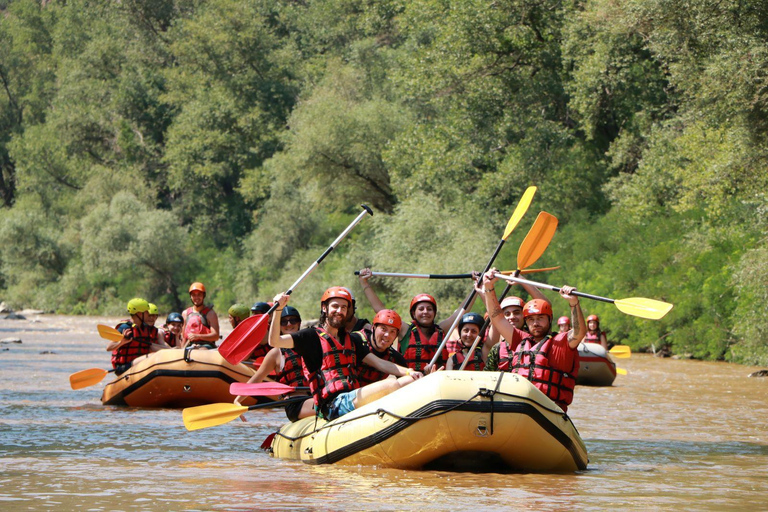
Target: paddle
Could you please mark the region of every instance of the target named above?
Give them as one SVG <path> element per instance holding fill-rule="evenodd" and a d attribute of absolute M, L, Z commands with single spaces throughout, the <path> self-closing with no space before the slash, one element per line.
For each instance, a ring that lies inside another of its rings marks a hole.
<path fill-rule="evenodd" d="M 617 345 L 610 349 L 609 353 L 614 357 L 619 358 L 629 358 L 631 355 L 631 347 L 624 345 Z"/>
<path fill-rule="evenodd" d="M 100 336 L 105 339 L 112 341 L 119 341 L 123 339 L 123 335 L 115 329 L 109 326 L 101 324 L 96 325 Z"/>
<path fill-rule="evenodd" d="M 102 381 L 107 374 L 115 371 L 114 369 L 106 370 L 99 368 L 93 368 L 89 369 L 83 370 L 70 375 L 69 380 L 73 390 L 81 389 L 87 387 L 97 384 Z"/>
<path fill-rule="evenodd" d="M 295 387 L 277 382 L 245 383 L 240 383 L 236 382 L 230 384 L 230 394 L 237 396 L 263 396 L 280 395 L 297 391 L 308 391 L 309 387 Z"/>
<path fill-rule="evenodd" d="M 229 334 L 218 349 L 220 354 L 231 364 L 238 364 L 250 354 L 266 333 L 269 325 L 269 316 L 278 306 L 277 302 L 263 315 L 257 315 L 246 318 Z M 363 210 L 323 253 L 293 284 L 286 292 L 289 296 L 293 291 L 323 260 L 336 246 L 362 219 L 367 214 L 373 215 L 373 211 L 367 206 L 362 204 Z"/>
<path fill-rule="evenodd" d="M 574 291 L 572 295 L 614 304 L 623 313 L 642 318 L 656 320 L 663 318 L 673 307 L 673 304 L 646 298 L 640 298 L 612 299 L 580 292 Z M 560 288 L 554 286 L 496 273 L 495 277 L 505 280 L 547 289 L 554 291 L 559 292 Z"/>
<path fill-rule="evenodd" d="M 284 407 L 290 404 L 310 399 L 305 396 L 299 396 L 282 400 L 248 406 L 241 406 L 230 403 L 223 403 L 211 404 L 188 408 L 185 408 L 182 413 L 183 421 L 186 428 L 190 431 L 201 429 L 224 424 L 236 419 L 244 413 L 248 411 L 264 408 L 273 408 Z"/>
<path fill-rule="evenodd" d="M 406 278 L 433 279 L 465 279 L 473 277 L 471 273 L 457 274 L 425 274 L 405 273 L 383 272 L 372 272 L 371 276 Z M 524 269 L 519 272 L 522 274 L 526 274 L 558 270 L 560 266 L 551 267 L 538 269 Z M 518 271 L 501 271 L 502 274 L 511 275 Z M 359 271 L 355 271 L 354 274 L 359 276 Z"/>
<path fill-rule="evenodd" d="M 557 227 L 558 221 L 554 216 L 545 212 L 540 213 L 518 250 L 517 259 L 517 264 L 518 268 L 514 271 L 515 277 L 529 266 L 534 264 L 547 248 L 553 237 Z M 470 349 L 469 354 L 473 354 L 481 338 L 483 332 L 490 323 L 490 316 L 485 320 L 484 324 Z M 511 287 L 512 282 L 508 284 L 501 296 L 500 302 L 505 297 Z M 463 371 L 469 361 L 470 357 L 468 356 L 459 369 Z"/>
<path fill-rule="evenodd" d="M 626 375 L 628 374 L 627 370 L 624 369 L 619 367 L 616 367 L 616 373 L 620 375 Z"/>
<path fill-rule="evenodd" d="M 518 224 L 528 209 L 538 188 L 532 186 L 527 188 L 509 220 L 502 237 L 499 242 L 486 267 L 484 273 L 489 270 L 507 239 Z M 476 292 L 473 287 L 471 291 L 465 300 L 449 330 L 444 334 L 442 342 L 428 366 L 434 367 L 434 365 L 441 354 L 450 336 L 455 329 L 462 316 L 474 298 Z"/>

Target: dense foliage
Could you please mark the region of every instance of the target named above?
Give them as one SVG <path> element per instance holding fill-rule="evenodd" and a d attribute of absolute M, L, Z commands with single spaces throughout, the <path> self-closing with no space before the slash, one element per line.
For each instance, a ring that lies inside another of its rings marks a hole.
<path fill-rule="evenodd" d="M 583 301 L 587 313 L 599 313 L 612 338 L 637 348 L 662 347 L 701 358 L 768 364 L 768 1 L 753 0 L 647 0 L 317 0 L 50 0 L 0 0 L 0 292 L 7 303 L 68 313 L 116 313 L 136 294 L 157 302 L 163 311 L 182 307 L 190 281 L 203 280 L 217 309 L 269 297 L 290 285 L 367 202 L 377 214 L 360 225 L 296 292 L 294 303 L 312 318 L 324 286 L 343 283 L 362 295 L 352 272 L 366 265 L 388 271 L 434 273 L 480 269 L 489 256 L 523 190 L 532 183 L 540 188 L 533 206 L 497 262 L 514 269 L 516 248 L 539 208 L 560 218 L 559 233 L 538 264 L 563 266 L 542 279 L 613 298 L 641 296 L 674 302 L 677 307 L 657 323 L 623 315 L 610 305 Z M 469 283 L 379 279 L 373 282 L 386 302 L 404 311 L 413 292 L 427 291 L 438 295 L 443 316 L 467 293 Z"/>

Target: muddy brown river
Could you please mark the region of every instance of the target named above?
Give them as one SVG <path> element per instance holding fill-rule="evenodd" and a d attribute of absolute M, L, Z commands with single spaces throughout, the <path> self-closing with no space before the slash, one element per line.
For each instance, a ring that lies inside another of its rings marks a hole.
<path fill-rule="evenodd" d="M 189 432 L 184 428 L 180 410 L 158 410 L 103 406 L 99 400 L 104 383 L 76 391 L 70 390 L 68 375 L 91 367 L 111 368 L 105 342 L 96 333 L 96 323 L 114 324 L 114 318 L 34 315 L 25 320 L 0 320 L 0 338 L 19 337 L 23 342 L 0 344 L 0 510 L 73 510 L 96 511 L 131 510 L 543 510 L 768 510 L 768 378 L 747 378 L 756 368 L 729 364 L 661 359 L 639 353 L 617 361 L 629 374 L 618 378 L 612 387 L 578 387 L 570 413 L 589 450 L 589 469 L 573 474 L 506 474 L 392 470 L 373 467 L 308 466 L 298 462 L 273 459 L 258 448 L 263 440 L 286 421 L 282 410 L 259 410 L 248 413 L 248 423 L 234 421 L 221 426 Z"/>

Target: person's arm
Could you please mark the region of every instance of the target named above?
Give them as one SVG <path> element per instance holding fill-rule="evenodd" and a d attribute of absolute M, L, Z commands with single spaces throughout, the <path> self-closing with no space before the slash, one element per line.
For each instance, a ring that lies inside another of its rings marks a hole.
<path fill-rule="evenodd" d="M 415 379 L 419 378 L 423 376 L 422 372 L 417 372 L 407 368 L 382 359 L 372 353 L 368 353 L 363 359 L 363 363 L 364 363 L 382 372 L 401 377 L 410 375 Z"/>
<path fill-rule="evenodd" d="M 493 326 L 500 336 L 510 341 L 514 338 L 515 328 L 505 319 L 497 297 L 495 292 L 494 285 L 497 280 L 494 276 L 497 269 L 493 268 L 483 275 L 482 279 L 476 287 L 477 292 L 482 298 L 484 302 Z"/>
<path fill-rule="evenodd" d="M 560 295 L 568 301 L 571 311 L 571 323 L 574 327 L 568 332 L 568 343 L 571 349 L 576 349 L 586 335 L 587 329 L 583 313 L 580 306 L 579 297 L 569 294 L 577 289 L 563 284 L 560 291 Z"/>
<path fill-rule="evenodd" d="M 368 281 L 372 275 L 371 269 L 366 267 L 366 268 L 360 270 L 359 275 L 359 281 L 366 297 L 376 313 L 383 309 L 387 309 L 371 286 Z"/>
<path fill-rule="evenodd" d="M 109 343 L 106 348 L 107 351 L 111 352 L 118 349 L 119 348 L 130 341 L 131 340 L 124 337 L 121 340 Z"/>
<path fill-rule="evenodd" d="M 165 349 L 172 348 L 164 341 L 164 334 L 162 329 L 157 329 L 156 337 L 155 342 L 151 344 L 150 349 L 151 352 L 156 352 L 160 350 Z"/>
<path fill-rule="evenodd" d="M 608 350 L 608 343 L 607 338 L 605 333 L 601 331 L 600 338 L 600 342 L 604 349 Z"/>
<path fill-rule="evenodd" d="M 484 359 L 486 359 L 490 353 L 491 349 L 500 341 L 500 337 L 498 333 L 495 329 L 491 323 L 488 329 L 488 335 L 485 340 L 483 344 L 482 349 Z"/>
<path fill-rule="evenodd" d="M 280 335 L 280 317 L 283 309 L 287 304 L 290 298 L 290 295 L 282 293 L 274 297 L 274 301 L 279 304 L 272 314 L 269 330 L 269 345 L 272 347 L 293 348 L 294 346 L 293 338 L 290 334 Z"/>
<path fill-rule="evenodd" d="M 210 333 L 202 335 L 198 335 L 197 339 L 210 342 L 215 343 L 219 340 L 220 334 L 220 329 L 218 317 L 212 308 L 206 315 L 209 325 Z"/>

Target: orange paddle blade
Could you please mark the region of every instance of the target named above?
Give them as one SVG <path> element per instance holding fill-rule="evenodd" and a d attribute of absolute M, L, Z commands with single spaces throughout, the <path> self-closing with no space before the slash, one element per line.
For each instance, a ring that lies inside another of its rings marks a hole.
<path fill-rule="evenodd" d="M 87 387 L 97 384 L 102 381 L 104 377 L 108 374 L 109 371 L 98 368 L 93 368 L 91 369 L 83 370 L 70 375 L 69 380 L 73 390 L 81 389 Z"/>
<path fill-rule="evenodd" d="M 557 218 L 550 214 L 542 211 L 539 215 L 523 241 L 518 251 L 517 264 L 519 269 L 524 269 L 534 264 L 547 248 L 556 230 L 558 223 Z"/>
<path fill-rule="evenodd" d="M 105 339 L 112 341 L 120 341 L 123 337 L 121 333 L 115 329 L 109 326 L 101 324 L 96 325 L 100 336 Z"/>

